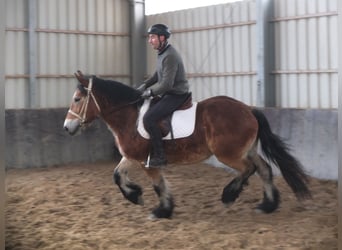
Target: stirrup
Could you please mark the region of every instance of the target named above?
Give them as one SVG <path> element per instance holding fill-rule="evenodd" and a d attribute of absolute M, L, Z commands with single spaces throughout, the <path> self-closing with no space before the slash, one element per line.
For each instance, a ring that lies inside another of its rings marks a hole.
<path fill-rule="evenodd" d="M 145 167 L 148 168 L 156 168 L 154 169 L 162 168 L 166 167 L 167 163 L 166 158 L 161 164 L 155 165 L 151 165 L 150 163 L 151 157 L 149 153 L 146 163 L 145 161 Z"/>

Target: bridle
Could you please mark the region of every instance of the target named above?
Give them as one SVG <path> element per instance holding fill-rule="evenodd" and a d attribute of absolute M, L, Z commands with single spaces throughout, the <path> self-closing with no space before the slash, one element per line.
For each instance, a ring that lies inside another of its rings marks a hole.
<path fill-rule="evenodd" d="M 81 121 L 81 125 L 85 124 L 86 120 L 86 116 L 89 102 L 90 98 L 92 98 L 99 112 L 101 113 L 101 110 L 99 105 L 92 91 L 93 82 L 93 78 L 90 78 L 89 81 L 88 88 L 84 87 L 87 92 L 86 99 L 81 108 L 81 111 L 78 113 L 76 113 L 70 109 L 68 110 L 68 114 L 69 113 L 76 117 Z"/>
<path fill-rule="evenodd" d="M 84 87 L 87 92 L 87 94 L 85 102 L 83 102 L 80 113 L 76 113 L 70 109 L 67 112 L 76 117 L 81 121 L 81 125 L 84 125 L 86 122 L 86 116 L 89 102 L 90 98 L 92 98 L 99 112 L 101 113 L 101 109 L 92 91 L 93 82 L 93 78 L 90 78 L 89 81 L 88 88 Z M 118 111 L 124 108 L 137 103 L 141 100 L 142 100 L 142 97 L 139 97 L 139 98 L 131 102 L 124 104 L 109 112 L 107 115 L 114 112 Z"/>

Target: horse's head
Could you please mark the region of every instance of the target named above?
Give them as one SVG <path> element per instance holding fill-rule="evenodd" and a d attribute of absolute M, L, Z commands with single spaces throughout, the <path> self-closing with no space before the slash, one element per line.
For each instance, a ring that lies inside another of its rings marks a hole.
<path fill-rule="evenodd" d="M 92 91 L 93 83 L 92 79 L 84 76 L 81 71 L 77 71 L 75 75 L 79 82 L 76 90 L 73 95 L 71 104 L 65 119 L 64 125 L 64 129 L 72 135 L 76 133 L 80 127 L 96 119 L 100 112 L 100 108 L 97 101 L 94 96 Z"/>

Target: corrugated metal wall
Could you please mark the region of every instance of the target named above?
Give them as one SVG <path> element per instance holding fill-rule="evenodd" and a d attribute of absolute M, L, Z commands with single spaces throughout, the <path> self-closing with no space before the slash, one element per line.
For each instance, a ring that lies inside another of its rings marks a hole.
<path fill-rule="evenodd" d="M 6 1 L 6 41 L 5 58 L 6 56 L 5 71 L 5 78 L 6 76 L 5 88 L 6 108 L 22 107 L 26 107 L 28 88 L 27 90 L 28 78 L 23 76 L 28 73 L 28 35 L 27 33 L 28 29 L 27 22 L 28 18 L 27 5 L 28 1 L 22 0 L 15 0 L 13 1 Z"/>
<path fill-rule="evenodd" d="M 275 20 L 274 18 L 276 44 L 275 51 L 276 66 L 273 73 L 276 74 L 277 94 L 278 106 L 282 107 L 319 108 L 338 108 L 338 31 L 337 0 L 303 0 L 299 1 L 293 0 L 275 0 Z"/>
<path fill-rule="evenodd" d="M 169 24 L 173 34 L 170 41 L 178 50 L 183 56 L 187 71 L 192 92 L 195 99 L 200 100 L 215 95 L 229 95 L 241 100 L 249 104 L 256 105 L 256 93 L 257 89 L 256 82 L 256 52 L 255 43 L 256 39 L 255 28 L 255 1 L 246 1 L 229 4 L 217 5 L 148 16 L 147 21 L 148 25 L 161 22 Z M 148 60 L 149 72 L 153 72 L 154 68 L 155 52 L 149 47 Z"/>
<path fill-rule="evenodd" d="M 77 69 L 129 83 L 130 79 L 129 0 L 6 0 L 6 108 L 30 108 L 29 70 L 30 62 L 28 12 L 30 1 L 36 1 L 36 26 L 33 31 L 36 39 L 35 71 L 38 108 L 65 107 L 69 105 L 70 95 L 74 89 L 75 81 L 70 74 Z M 182 54 L 185 62 L 194 99 L 199 100 L 216 95 L 229 95 L 251 105 L 257 105 L 257 65 L 256 2 L 247 0 L 239 2 L 147 16 L 147 26 L 160 22 L 167 23 L 173 30 L 171 42 Z M 272 72 L 275 76 L 277 106 L 287 108 L 337 108 L 338 99 L 337 54 L 338 56 L 337 0 L 275 0 L 275 17 L 271 21 L 275 29 L 275 66 Z M 155 51 L 147 47 L 148 67 L 147 74 L 153 73 L 155 65 Z"/>
<path fill-rule="evenodd" d="M 257 72 L 256 29 L 256 6 L 255 1 L 244 1 L 230 4 L 226 4 L 147 16 L 147 22 L 148 26 L 154 23 L 167 23 L 173 31 L 171 42 L 183 56 L 188 74 L 190 83 L 195 99 L 200 100 L 215 95 L 229 95 L 251 105 L 257 105 L 257 83 L 256 76 Z M 276 78 L 277 107 L 290 108 L 338 108 L 338 72 L 337 52 L 338 48 L 337 15 L 337 0 L 275 0 L 274 19 L 269 21 L 274 24 L 275 34 L 275 60 L 276 64 L 271 74 L 275 74 Z M 155 65 L 155 52 L 148 48 L 148 73 L 153 72 Z"/>
<path fill-rule="evenodd" d="M 34 34 L 36 42 L 35 63 L 36 61 L 37 108 L 64 107 L 69 106 L 71 95 L 76 83 L 72 75 L 77 69 L 109 78 L 114 78 L 123 82 L 129 83 L 130 79 L 129 44 L 129 2 L 125 0 L 36 0 L 36 10 Z M 29 56 L 31 52 L 28 45 L 29 29 L 28 0 L 7 0 L 6 6 L 6 108 L 29 108 Z"/>

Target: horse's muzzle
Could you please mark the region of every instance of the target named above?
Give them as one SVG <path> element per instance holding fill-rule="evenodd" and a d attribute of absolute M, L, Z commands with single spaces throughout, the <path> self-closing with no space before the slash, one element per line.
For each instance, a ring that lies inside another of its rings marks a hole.
<path fill-rule="evenodd" d="M 64 127 L 63 125 L 64 130 L 68 132 L 70 135 L 74 135 L 78 130 L 81 125 L 80 121 L 77 119 L 66 119 L 64 123 Z"/>

